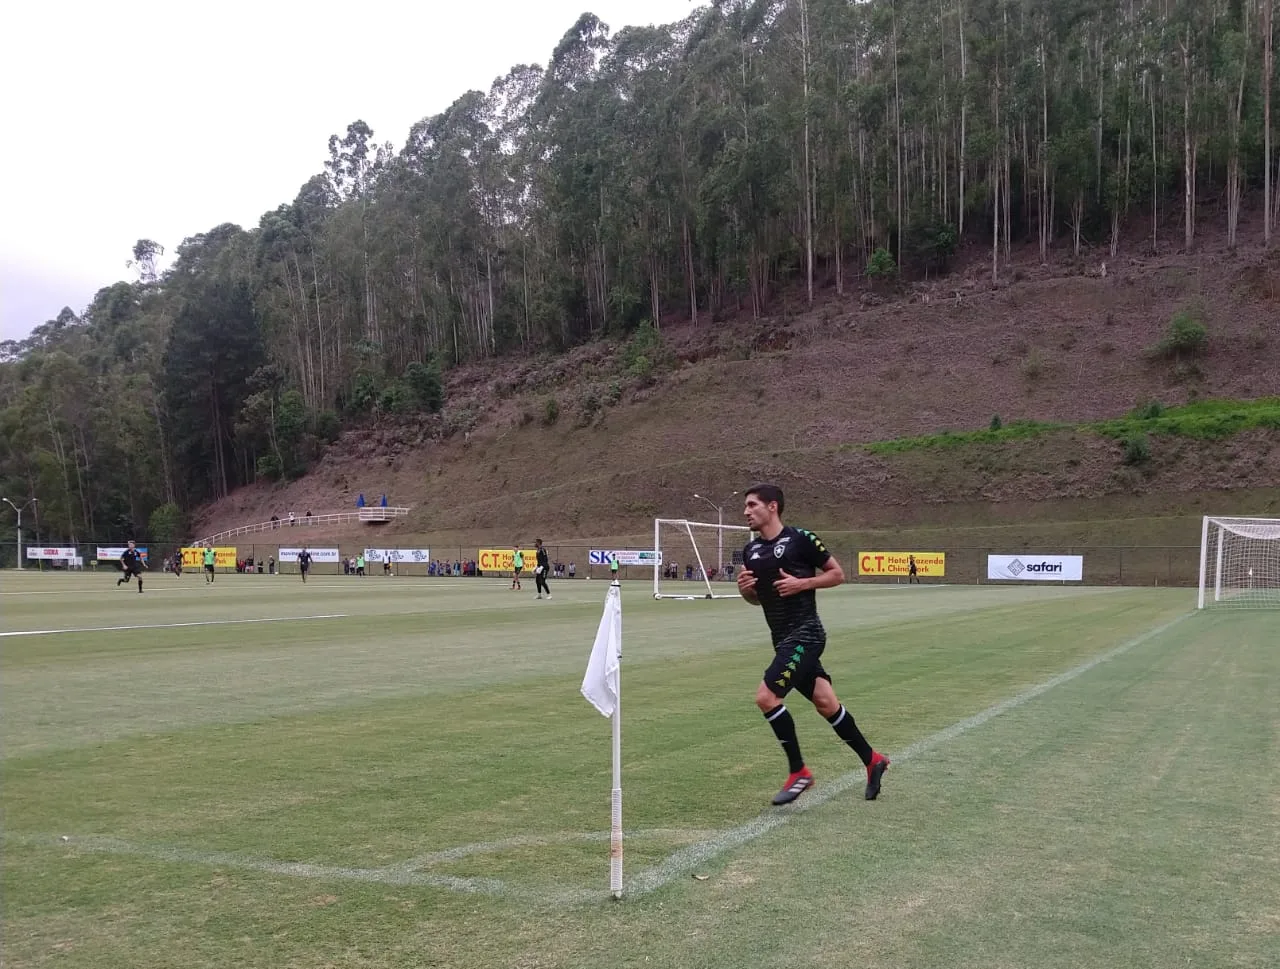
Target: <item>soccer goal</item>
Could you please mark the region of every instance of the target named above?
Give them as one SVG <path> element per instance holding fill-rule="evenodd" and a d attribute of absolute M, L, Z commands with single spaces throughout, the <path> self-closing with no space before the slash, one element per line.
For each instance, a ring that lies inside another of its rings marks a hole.
<path fill-rule="evenodd" d="M 654 599 L 705 599 L 734 598 L 739 595 L 734 581 L 741 551 L 751 536 L 751 530 L 745 526 L 698 522 L 682 519 L 654 519 L 654 548 L 660 552 L 654 567 Z"/>
<path fill-rule="evenodd" d="M 1203 519 L 1198 607 L 1223 606 L 1238 608 L 1280 608 L 1280 519 L 1246 518 L 1223 518 L 1207 516 Z"/>

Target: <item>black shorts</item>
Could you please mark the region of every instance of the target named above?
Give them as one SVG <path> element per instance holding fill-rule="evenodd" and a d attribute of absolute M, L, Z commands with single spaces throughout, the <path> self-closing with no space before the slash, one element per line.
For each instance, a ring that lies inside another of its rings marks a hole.
<path fill-rule="evenodd" d="M 781 700 L 789 691 L 794 689 L 807 699 L 812 700 L 814 687 L 818 679 L 824 679 L 831 683 L 831 678 L 819 660 L 825 648 L 825 635 L 820 633 L 802 633 L 783 640 L 776 646 L 773 660 L 766 669 L 763 676 L 764 684 Z"/>
<path fill-rule="evenodd" d="M 210 564 L 204 566 L 204 570 L 209 573 L 215 573 L 215 565 Z"/>

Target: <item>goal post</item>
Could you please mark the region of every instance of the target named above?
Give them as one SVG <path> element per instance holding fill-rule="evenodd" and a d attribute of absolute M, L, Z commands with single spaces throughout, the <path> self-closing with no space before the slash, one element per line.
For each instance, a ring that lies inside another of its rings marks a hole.
<path fill-rule="evenodd" d="M 1280 519 L 1205 516 L 1203 520 L 1197 607 L 1264 608 L 1280 608 Z"/>
<path fill-rule="evenodd" d="M 701 522 L 684 519 L 667 519 L 655 518 L 654 523 L 654 548 L 659 554 L 654 557 L 654 599 L 726 599 L 739 597 L 733 580 L 739 563 L 741 549 L 751 537 L 751 530 L 745 526 Z"/>

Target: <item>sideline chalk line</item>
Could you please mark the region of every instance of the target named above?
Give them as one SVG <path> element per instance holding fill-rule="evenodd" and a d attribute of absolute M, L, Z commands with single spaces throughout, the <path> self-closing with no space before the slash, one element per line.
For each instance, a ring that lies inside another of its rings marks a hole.
<path fill-rule="evenodd" d="M 346 614 L 321 615 L 290 617 L 275 617 L 181 622 L 177 623 L 126 625 L 101 627 L 84 627 L 57 629 L 5 631 L 0 633 L 0 637 L 9 637 L 79 633 L 160 629 L 223 625 L 320 620 L 347 618 Z"/>
<path fill-rule="evenodd" d="M 612 833 L 608 831 L 590 832 L 561 832 L 538 836 L 528 835 L 458 846 L 384 866 L 368 868 L 281 861 L 226 852 L 204 852 L 171 845 L 141 844 L 109 836 L 5 833 L 5 842 L 31 846 L 52 847 L 109 855 L 139 857 L 161 861 L 258 872 L 303 879 L 373 883 L 386 885 L 441 888 L 461 893 L 527 897 L 556 904 L 591 899 L 596 893 L 583 890 L 561 892 L 513 887 L 496 878 L 452 876 L 422 870 L 436 864 L 446 863 L 479 854 L 493 854 L 516 848 L 592 842 L 608 843 Z M 711 830 L 657 828 L 628 830 L 623 837 L 638 840 L 669 837 L 686 839 L 712 837 L 718 832 Z"/>

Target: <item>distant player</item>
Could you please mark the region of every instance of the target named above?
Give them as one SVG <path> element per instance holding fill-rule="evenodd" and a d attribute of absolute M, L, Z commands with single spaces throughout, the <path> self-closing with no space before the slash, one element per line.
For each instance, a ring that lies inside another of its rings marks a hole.
<path fill-rule="evenodd" d="M 126 549 L 121 556 L 120 563 L 123 574 L 117 582 L 117 586 L 127 584 L 136 577 L 139 593 L 143 593 L 142 571 L 145 565 L 142 555 L 137 549 L 134 541 L 130 540 Z"/>
<path fill-rule="evenodd" d="M 392 576 L 392 559 L 389 551 L 384 553 L 383 567 L 384 571 L 384 576 Z"/>
<path fill-rule="evenodd" d="M 214 582 L 216 577 L 216 572 L 215 568 L 216 560 L 214 549 L 210 546 L 206 546 L 203 551 L 203 561 L 206 583 L 210 584 Z"/>
<path fill-rule="evenodd" d="M 173 554 L 172 565 L 172 570 L 176 577 L 181 577 L 183 566 L 183 558 L 182 549 L 180 548 Z"/>
<path fill-rule="evenodd" d="M 915 584 L 920 584 L 918 573 L 917 565 L 913 554 L 909 555 L 908 568 L 908 584 L 911 584 L 914 579 Z"/>
<path fill-rule="evenodd" d="M 782 488 L 764 483 L 745 491 L 745 522 L 757 536 L 744 548 L 737 584 L 741 596 L 748 602 L 762 607 L 776 653 L 757 689 L 756 702 L 777 737 L 789 761 L 790 775 L 781 790 L 772 798 L 773 805 L 789 804 L 815 783 L 798 747 L 795 723 L 783 700 L 792 688 L 811 701 L 842 739 L 857 753 L 867 769 L 866 800 L 874 800 L 880 792 L 882 778 L 891 761 L 873 750 L 833 691 L 830 678 L 820 662 L 827 638 L 816 609 L 816 589 L 838 587 L 844 580 L 843 569 L 814 533 L 783 525 L 780 516 L 785 505 Z"/>
<path fill-rule="evenodd" d="M 520 579 L 524 564 L 524 556 L 518 545 L 513 549 L 513 577 L 511 589 L 520 590 L 521 586 Z"/>
<path fill-rule="evenodd" d="M 305 547 L 299 552 L 297 561 L 299 565 L 301 577 L 304 584 L 306 583 L 308 574 L 312 563 L 312 557 L 310 552 Z"/>
<path fill-rule="evenodd" d="M 609 566 L 610 568 L 611 580 L 617 582 L 619 577 L 619 560 L 616 552 L 610 552 Z"/>
<path fill-rule="evenodd" d="M 549 557 L 541 539 L 535 539 L 536 554 L 535 579 L 538 599 L 542 599 L 544 590 L 548 599 L 552 598 L 547 581 L 548 572 L 550 568 Z"/>

